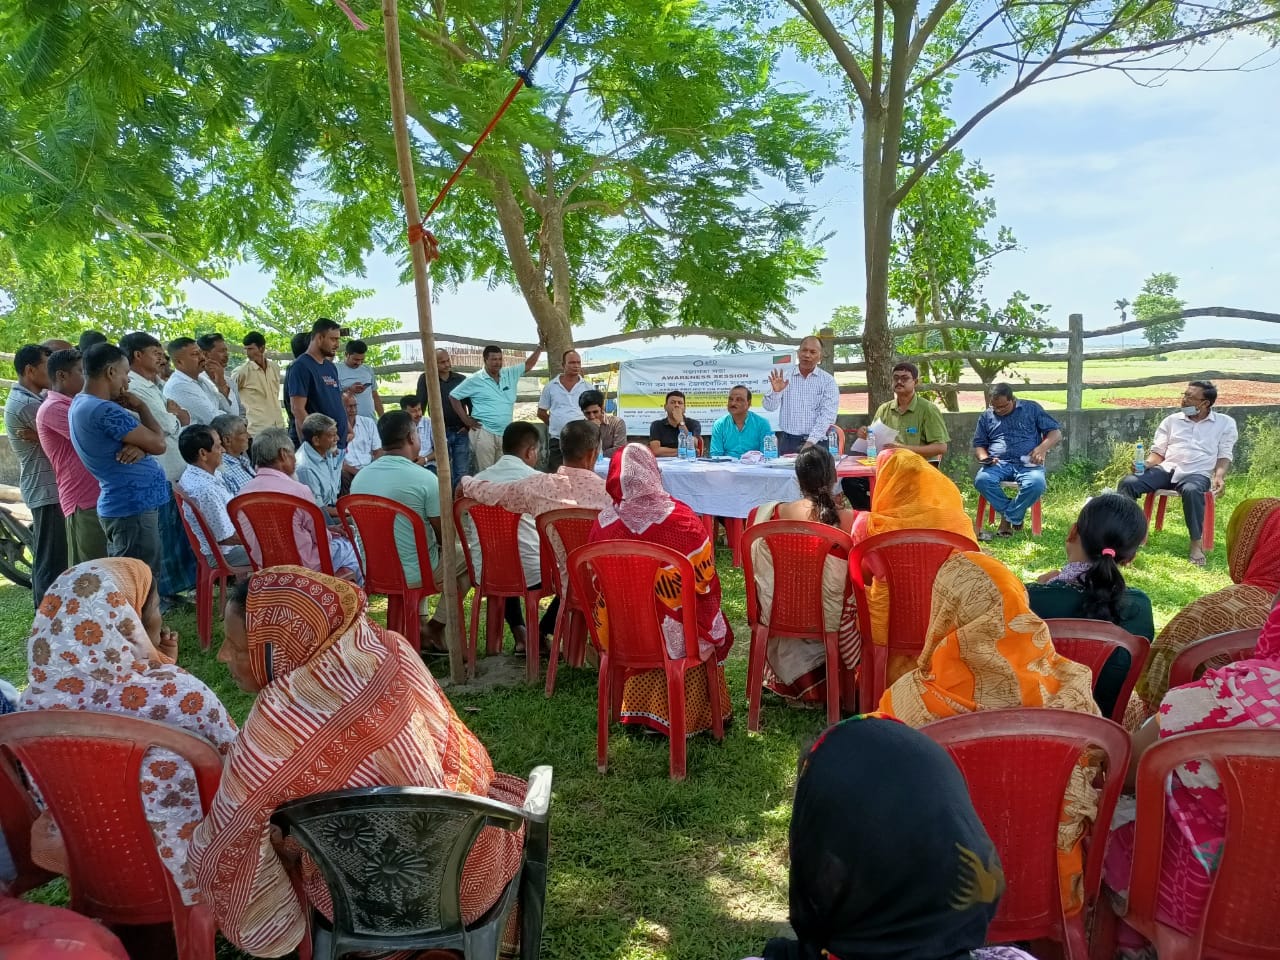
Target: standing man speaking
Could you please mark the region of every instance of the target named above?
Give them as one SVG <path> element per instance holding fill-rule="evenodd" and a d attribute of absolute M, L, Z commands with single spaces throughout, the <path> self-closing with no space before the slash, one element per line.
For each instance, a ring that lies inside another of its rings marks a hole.
<path fill-rule="evenodd" d="M 815 444 L 825 444 L 828 429 L 836 423 L 839 407 L 839 388 L 833 376 L 818 366 L 822 351 L 820 338 L 810 335 L 803 339 L 798 350 L 798 363 L 788 371 L 774 369 L 769 378 L 770 389 L 764 396 L 762 405 L 767 412 L 779 411 L 778 447 L 781 455 L 798 453 L 802 449 Z"/>
<path fill-rule="evenodd" d="M 585 418 L 579 403 L 580 396 L 591 387 L 581 376 L 581 358 L 577 350 L 569 349 L 562 355 L 562 373 L 549 381 L 542 391 L 538 402 L 537 417 L 548 426 L 548 459 L 546 472 L 553 473 L 563 464 L 559 437 L 566 423 Z"/>
<path fill-rule="evenodd" d="M 520 377 L 530 374 L 540 357 L 544 344 L 541 340 L 524 363 L 503 367 L 503 350 L 495 345 L 486 345 L 482 351 L 483 368 L 473 374 L 450 392 L 449 401 L 455 412 L 470 431 L 477 472 L 492 466 L 502 456 L 501 437 L 506 428 L 512 422 Z M 472 402 L 472 410 L 468 414 L 461 401 L 469 398 Z"/>

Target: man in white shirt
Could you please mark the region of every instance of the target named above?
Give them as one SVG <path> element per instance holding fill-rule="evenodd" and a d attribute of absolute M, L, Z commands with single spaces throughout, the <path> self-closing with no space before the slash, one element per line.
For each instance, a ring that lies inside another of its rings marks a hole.
<path fill-rule="evenodd" d="M 562 355 L 562 373 L 549 381 L 542 391 L 538 402 L 537 417 L 548 426 L 548 458 L 546 472 L 554 474 L 563 461 L 559 438 L 564 426 L 571 421 L 585 419 L 579 402 L 581 395 L 590 388 L 590 384 L 581 377 L 581 358 L 577 350 L 569 349 Z"/>
<path fill-rule="evenodd" d="M 343 400 L 348 420 L 347 429 L 348 442 L 345 453 L 342 470 L 342 494 L 349 492 L 351 481 L 360 470 L 382 454 L 382 446 L 376 422 L 370 418 L 358 415 L 357 397 L 350 393 L 343 393 Z"/>
<path fill-rule="evenodd" d="M 187 412 L 191 423 L 210 424 L 215 417 L 225 411 L 221 404 L 221 395 L 216 387 L 206 379 L 201 379 L 205 364 L 205 357 L 196 341 L 188 337 L 180 337 L 169 343 L 168 350 L 172 372 L 163 389 L 164 398 L 173 401 Z"/>
<path fill-rule="evenodd" d="M 821 341 L 815 336 L 808 336 L 800 343 L 797 366 L 786 372 L 777 367 L 769 376 L 770 390 L 765 393 L 761 406 L 769 412 L 779 411 L 778 447 L 781 455 L 792 454 L 815 444 L 825 444 L 828 430 L 836 421 L 839 409 L 839 388 L 833 376 L 818 366 L 822 352 Z"/>
<path fill-rule="evenodd" d="M 238 389 L 233 377 L 228 377 L 226 372 L 229 360 L 229 349 L 221 333 L 214 332 L 198 337 L 197 343 L 206 360 L 201 375 L 202 382 L 213 389 L 217 393 L 220 412 L 243 416 L 244 410 L 238 393 Z"/>
<path fill-rule="evenodd" d="M 184 461 L 188 464 L 177 485 L 183 495 L 194 504 L 218 542 L 218 547 L 232 567 L 250 567 L 250 560 L 230 518 L 227 506 L 231 499 L 231 495 L 215 473 L 223 460 L 223 450 L 218 432 L 208 425 L 194 424 L 183 429 L 179 437 L 179 447 Z M 211 545 L 206 542 L 201 526 L 184 506 L 187 523 L 195 533 L 202 552 L 213 563 Z"/>
<path fill-rule="evenodd" d="M 157 338 L 144 332 L 134 332 L 123 337 L 119 345 L 129 364 L 128 385 L 130 393 L 143 401 L 165 434 L 166 452 L 158 458 L 169 482 L 177 482 L 187 467 L 180 453 L 178 440 L 181 429 L 191 422 L 190 416 L 180 405 L 166 398 L 157 382 L 160 362 L 164 356 L 164 350 Z"/>
<path fill-rule="evenodd" d="M 1122 478 L 1118 490 L 1136 500 L 1148 493 L 1172 488 L 1179 493 L 1190 538 L 1190 562 L 1198 567 L 1205 564 L 1203 541 L 1206 491 L 1218 497 L 1223 492 L 1225 475 L 1232 460 L 1238 432 L 1234 419 L 1212 409 L 1217 397 L 1216 385 L 1207 381 L 1194 381 L 1189 384 L 1182 398 L 1181 411 L 1164 419 L 1158 427 L 1145 462 L 1145 472 Z"/>

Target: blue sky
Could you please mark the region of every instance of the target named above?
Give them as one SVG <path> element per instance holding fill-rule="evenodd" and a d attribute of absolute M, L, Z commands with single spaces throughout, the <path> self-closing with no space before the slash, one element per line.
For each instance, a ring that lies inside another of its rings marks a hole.
<path fill-rule="evenodd" d="M 1108 71 L 1048 83 L 1019 95 L 988 117 L 963 141 L 962 149 L 993 175 L 999 222 L 1012 228 L 1023 249 L 998 257 L 986 289 L 990 299 L 1001 301 L 1016 288 L 1051 306 L 1051 319 L 1064 327 L 1068 313 L 1083 312 L 1087 328 L 1116 323 L 1115 299 L 1133 299 L 1147 275 L 1164 270 L 1181 277 L 1180 293 L 1190 306 L 1218 305 L 1280 311 L 1280 199 L 1274 159 L 1280 155 L 1280 127 L 1274 105 L 1280 102 L 1280 65 L 1251 72 L 1171 73 L 1152 89 Z M 793 318 L 797 332 L 821 327 L 836 306 L 864 302 L 858 173 L 848 166 L 831 171 L 808 195 L 831 237 L 821 281 L 797 298 Z M 477 319 L 494 338 L 535 339 L 533 323 L 520 296 L 507 290 L 490 291 L 477 282 L 440 298 L 434 309 L 437 331 L 474 332 Z M 368 263 L 368 278 L 350 281 L 379 291 L 356 308 L 359 314 L 400 317 L 405 330 L 416 327 L 412 287 L 399 285 L 395 265 L 380 257 Z M 1202 49 L 1190 62 L 1226 67 L 1262 53 L 1254 65 L 1273 64 L 1280 56 L 1248 37 Z M 1185 336 L 1280 339 L 1280 327 L 1248 321 L 1192 320 Z M 269 284 L 255 268 L 242 266 L 224 284 L 241 299 L 260 302 Z M 992 92 L 963 79 L 954 91 L 955 116 L 964 118 Z M 207 288 L 192 285 L 190 305 L 222 310 L 236 309 Z M 619 329 L 611 314 L 599 314 L 579 328 L 581 336 L 600 336 Z M 779 78 L 791 87 L 825 84 L 804 67 L 787 67 Z M 419 184 L 425 196 L 435 185 Z M 845 154 L 856 156 L 852 139 Z"/>

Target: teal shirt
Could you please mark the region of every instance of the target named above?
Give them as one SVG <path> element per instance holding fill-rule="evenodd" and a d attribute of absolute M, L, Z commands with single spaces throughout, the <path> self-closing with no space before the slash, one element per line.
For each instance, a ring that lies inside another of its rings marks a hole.
<path fill-rule="evenodd" d="M 380 496 L 407 506 L 422 517 L 425 526 L 431 568 L 437 568 L 440 558 L 440 549 L 430 520 L 439 517 L 441 512 L 438 479 L 434 473 L 402 456 L 396 455 L 384 455 L 363 468 L 357 473 L 351 484 L 351 493 Z M 407 521 L 397 517 L 395 528 L 396 548 L 404 569 L 407 583 L 410 587 L 421 585 L 422 577 L 412 527 Z"/>
<path fill-rule="evenodd" d="M 471 415 L 480 422 L 484 429 L 500 437 L 513 418 L 519 380 L 524 374 L 524 364 L 516 364 L 502 368 L 497 382 L 482 369 L 469 376 L 451 392 L 451 396 L 461 400 L 469 398 L 472 402 Z"/>
<path fill-rule="evenodd" d="M 739 430 L 733 420 L 732 415 L 727 413 L 716 421 L 712 428 L 710 456 L 730 456 L 739 458 L 748 451 L 762 451 L 764 437 L 774 433 L 767 419 L 754 412 L 748 410 L 743 428 Z"/>

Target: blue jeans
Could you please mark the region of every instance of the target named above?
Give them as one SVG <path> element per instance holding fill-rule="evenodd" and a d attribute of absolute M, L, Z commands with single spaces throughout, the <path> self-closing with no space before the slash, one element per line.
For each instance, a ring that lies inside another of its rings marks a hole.
<path fill-rule="evenodd" d="M 456 490 L 457 484 L 462 477 L 471 475 L 472 452 L 469 434 L 464 431 L 452 431 L 446 430 L 446 435 L 451 476 L 451 487 Z"/>
<path fill-rule="evenodd" d="M 1010 462 L 1001 462 L 993 466 L 982 467 L 975 477 L 974 485 L 987 501 L 1011 524 L 1016 526 L 1022 524 L 1027 510 L 1040 499 L 1046 488 L 1046 477 L 1044 466 L 1032 466 Z M 1019 486 L 1019 493 L 1010 501 L 999 484 L 1015 480 Z"/>

